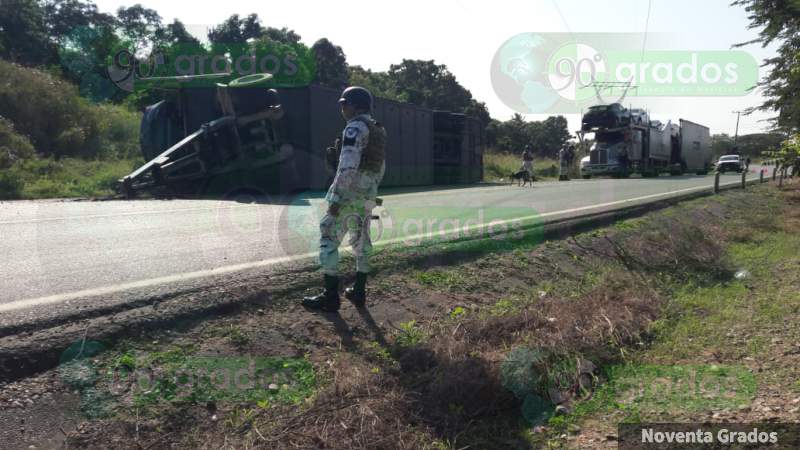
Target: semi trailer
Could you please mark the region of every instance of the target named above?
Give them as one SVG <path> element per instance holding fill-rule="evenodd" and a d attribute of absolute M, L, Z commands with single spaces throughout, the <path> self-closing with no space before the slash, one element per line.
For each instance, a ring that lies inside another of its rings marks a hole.
<path fill-rule="evenodd" d="M 584 116 L 581 130 L 577 133 L 581 141 L 590 133 L 594 135 L 594 141 L 588 155 L 581 159 L 580 170 L 583 178 L 601 175 L 624 177 L 638 173 L 645 177 L 656 176 L 664 172 L 677 175 L 686 173 L 707 174 L 711 168 L 711 149 L 709 128 L 681 118 L 677 124 L 670 121 L 665 124 L 656 120 L 651 120 L 643 110 L 638 109 L 628 110 L 617 104 L 593 106 Z"/>
<path fill-rule="evenodd" d="M 119 189 L 127 198 L 146 191 L 158 196 L 180 196 L 223 195 L 242 190 L 281 194 L 307 190 L 325 190 L 335 175 L 326 160 L 326 149 L 339 137 L 345 124 L 337 101 L 341 91 L 318 85 L 290 88 L 272 88 L 269 74 L 257 74 L 230 80 L 224 75 L 211 75 L 155 78 L 146 80 L 163 93 L 163 99 L 146 109 L 141 124 L 141 150 L 146 163 L 119 181 Z M 386 172 L 381 186 L 415 186 L 441 184 L 462 184 L 479 182 L 483 176 L 484 127 L 476 120 L 459 113 L 435 110 L 382 98 L 374 98 L 373 115 L 387 130 Z"/>

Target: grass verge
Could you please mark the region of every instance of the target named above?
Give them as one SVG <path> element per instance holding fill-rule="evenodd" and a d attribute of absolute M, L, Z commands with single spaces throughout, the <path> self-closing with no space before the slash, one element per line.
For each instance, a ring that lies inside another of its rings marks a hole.
<path fill-rule="evenodd" d="M 38 157 L 20 161 L 4 171 L 0 177 L 0 199 L 32 199 L 86 197 L 100 197 L 114 194 L 117 182 L 122 176 L 126 175 L 143 163 L 141 159 L 129 159 L 89 161 L 76 158 L 63 158 L 59 160 Z"/>

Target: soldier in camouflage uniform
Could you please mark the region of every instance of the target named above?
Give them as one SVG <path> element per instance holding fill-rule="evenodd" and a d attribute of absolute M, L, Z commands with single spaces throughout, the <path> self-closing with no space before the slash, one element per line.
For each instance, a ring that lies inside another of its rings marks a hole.
<path fill-rule="evenodd" d="M 366 299 L 365 289 L 369 265 L 368 259 L 372 246 L 369 233 L 372 210 L 376 205 L 377 190 L 385 172 L 385 129 L 371 117 L 372 96 L 365 88 L 351 87 L 344 90 L 339 101 L 343 116 L 347 122 L 340 142 L 341 148 L 336 150 L 338 162 L 335 176 L 326 196 L 328 211 L 320 223 L 320 263 L 324 276 L 325 290 L 317 296 L 304 298 L 302 304 L 309 308 L 336 312 L 340 307 L 338 270 L 339 256 L 338 248 L 345 234 L 350 233 L 349 242 L 355 254 L 357 274 L 354 286 L 345 290 L 345 295 L 356 307 L 364 307 Z"/>

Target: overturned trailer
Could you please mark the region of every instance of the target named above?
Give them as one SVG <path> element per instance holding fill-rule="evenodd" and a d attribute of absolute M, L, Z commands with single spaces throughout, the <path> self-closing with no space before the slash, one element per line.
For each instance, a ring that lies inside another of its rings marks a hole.
<path fill-rule="evenodd" d="M 226 82 L 223 78 L 203 77 L 199 86 L 197 77 L 174 77 L 158 81 L 165 90 L 164 100 L 146 109 L 141 125 L 141 149 L 147 163 L 120 180 L 120 190 L 129 197 L 143 191 L 164 195 L 222 195 L 242 190 L 276 193 L 326 189 L 334 175 L 325 159 L 325 148 L 332 145 L 345 125 L 338 106 L 339 91 L 316 85 L 297 88 L 269 89 L 269 76 L 255 75 Z M 475 183 L 483 178 L 482 160 L 484 141 L 483 128 L 479 122 L 462 114 L 434 110 L 376 97 L 372 114 L 387 129 L 386 172 L 381 186 L 414 186 Z"/>

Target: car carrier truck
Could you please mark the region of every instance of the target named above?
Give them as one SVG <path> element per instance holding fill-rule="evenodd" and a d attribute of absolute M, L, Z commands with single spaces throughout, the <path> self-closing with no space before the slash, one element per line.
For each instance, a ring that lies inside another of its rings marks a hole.
<path fill-rule="evenodd" d="M 592 106 L 584 116 L 581 130 L 578 135 L 582 142 L 586 134 L 592 133 L 595 137 L 588 156 L 581 160 L 580 170 L 583 178 L 601 175 L 624 177 L 638 173 L 645 177 L 656 176 L 665 172 L 675 175 L 687 173 L 707 174 L 711 168 L 711 150 L 709 128 L 681 118 L 677 124 L 670 122 L 664 124 L 659 121 L 652 120 L 641 110 L 628 110 L 617 104 Z"/>

